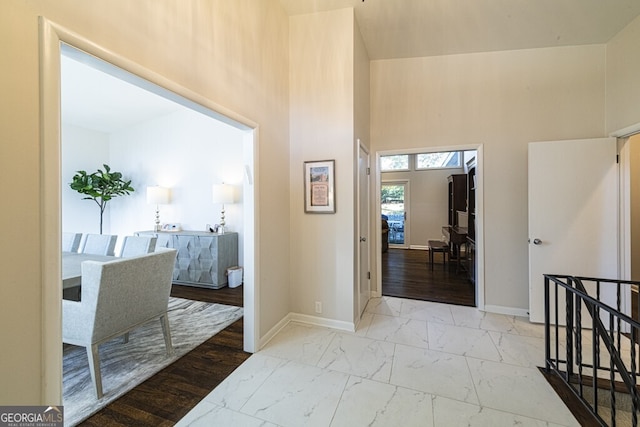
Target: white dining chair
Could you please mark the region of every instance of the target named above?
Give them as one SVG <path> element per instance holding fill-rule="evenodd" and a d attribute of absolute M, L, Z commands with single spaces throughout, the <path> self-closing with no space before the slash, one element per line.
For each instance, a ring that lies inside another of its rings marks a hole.
<path fill-rule="evenodd" d="M 146 254 L 154 251 L 156 247 L 157 237 L 153 236 L 125 236 L 120 254 L 121 257 L 128 257 Z"/>
<path fill-rule="evenodd" d="M 80 252 L 85 254 L 102 255 L 115 256 L 115 248 L 117 237 L 117 235 L 109 235 L 87 234 L 85 238 L 84 243 Z"/>
<path fill-rule="evenodd" d="M 176 256 L 176 249 L 163 249 L 154 253 L 127 259 L 116 259 L 107 262 L 85 261 L 82 267 L 82 301 L 62 300 L 62 342 L 86 348 L 91 376 L 98 400 L 103 397 L 102 379 L 100 365 L 99 345 L 116 337 L 121 336 L 149 321 L 160 319 L 167 357 L 173 353 L 167 310 L 172 283 L 172 274 Z M 116 392 L 119 385 L 110 385 L 116 388 L 109 391 Z"/>
<path fill-rule="evenodd" d="M 82 233 L 64 232 L 62 234 L 62 252 L 78 252 L 82 236 Z"/>

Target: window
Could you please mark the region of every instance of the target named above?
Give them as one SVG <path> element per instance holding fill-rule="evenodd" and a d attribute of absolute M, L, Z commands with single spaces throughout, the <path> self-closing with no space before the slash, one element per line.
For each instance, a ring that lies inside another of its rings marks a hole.
<path fill-rule="evenodd" d="M 416 154 L 415 164 L 416 170 L 434 169 L 455 168 L 461 167 L 461 152 L 440 152 Z"/>
<path fill-rule="evenodd" d="M 409 155 L 392 155 L 390 156 L 381 156 L 380 160 L 381 164 L 381 172 L 396 171 L 405 171 L 409 170 Z"/>

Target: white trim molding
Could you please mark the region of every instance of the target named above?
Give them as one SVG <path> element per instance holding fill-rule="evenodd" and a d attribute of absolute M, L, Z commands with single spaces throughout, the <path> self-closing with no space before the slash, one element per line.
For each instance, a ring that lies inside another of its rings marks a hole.
<path fill-rule="evenodd" d="M 484 311 L 497 314 L 516 316 L 529 318 L 529 313 L 528 309 L 525 309 L 509 307 L 493 305 L 485 305 Z"/>
<path fill-rule="evenodd" d="M 263 336 L 260 339 L 258 347 L 259 348 L 255 350 L 260 350 L 270 342 L 285 326 L 291 322 L 291 313 L 289 313 L 277 323 Z"/>
<path fill-rule="evenodd" d="M 260 340 L 259 349 L 263 348 L 284 328 L 290 323 L 292 322 L 315 326 L 323 327 L 352 333 L 355 332 L 355 323 L 351 322 L 347 322 L 303 314 L 297 313 L 289 313 L 268 331 Z"/>
<path fill-rule="evenodd" d="M 300 323 L 340 330 L 348 332 L 355 332 L 355 323 L 342 321 L 314 316 L 296 313 L 291 313 L 289 314 L 291 321 Z"/>
<path fill-rule="evenodd" d="M 60 152 L 61 148 L 60 125 L 61 110 L 60 95 L 60 56 L 63 42 L 67 51 L 82 51 L 93 61 L 105 61 L 123 70 L 125 74 L 148 89 L 153 88 L 166 97 L 187 107 L 245 131 L 244 144 L 249 154 L 245 159 L 250 168 L 252 160 L 254 169 L 251 182 L 244 186 L 246 206 L 252 206 L 253 210 L 245 213 L 245 232 L 255 234 L 245 240 L 245 261 L 253 262 L 253 266 L 245 264 L 244 306 L 245 310 L 244 335 L 244 351 L 254 352 L 259 342 L 260 321 L 259 222 L 259 196 L 258 151 L 259 139 L 257 123 L 218 104 L 203 95 L 192 91 L 159 74 L 102 47 L 90 40 L 40 15 L 39 19 L 40 69 L 40 141 L 42 153 L 40 168 L 40 180 L 43 186 L 41 207 L 42 265 L 42 363 L 43 369 L 41 389 L 42 393 L 41 402 L 62 403 L 61 298 L 60 224 Z"/>

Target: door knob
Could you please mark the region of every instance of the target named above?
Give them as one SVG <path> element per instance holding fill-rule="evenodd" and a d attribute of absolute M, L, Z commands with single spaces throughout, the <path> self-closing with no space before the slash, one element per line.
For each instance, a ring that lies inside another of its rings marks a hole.
<path fill-rule="evenodd" d="M 539 245 L 543 242 L 538 238 L 535 238 L 533 241 L 534 245 Z"/>

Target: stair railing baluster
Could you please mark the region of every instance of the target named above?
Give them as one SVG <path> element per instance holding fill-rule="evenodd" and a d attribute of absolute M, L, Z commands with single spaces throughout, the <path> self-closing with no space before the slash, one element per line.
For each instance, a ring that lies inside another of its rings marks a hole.
<path fill-rule="evenodd" d="M 620 420 L 620 394 L 619 387 L 624 387 L 631 401 L 631 425 L 637 427 L 640 413 L 640 393 L 638 387 L 640 364 L 640 352 L 637 347 L 640 339 L 640 322 L 623 312 L 624 295 L 632 287 L 640 286 L 640 281 L 628 281 L 552 275 L 545 275 L 545 367 L 563 380 L 568 389 L 586 405 L 594 417 L 594 421 L 599 425 L 606 426 L 607 422 L 600 417 L 601 409 L 597 406 L 601 396 L 599 386 L 603 388 L 603 397 L 609 398 L 610 414 L 610 425 L 615 426 Z M 559 324 L 558 320 L 560 287 L 564 287 L 566 291 L 565 309 L 566 329 L 566 362 L 567 366 L 565 371 L 560 369 L 559 334 Z M 592 320 L 591 336 L 593 364 L 585 363 L 583 355 L 584 347 L 583 320 Z M 592 378 L 590 382 L 593 390 L 593 401 L 587 401 L 585 394 L 586 381 L 585 371 L 591 367 Z M 556 353 L 552 356 L 550 323 L 552 314 L 555 314 Z M 615 291 L 615 304 L 608 305 L 601 300 L 604 294 L 613 296 L 613 292 L 604 292 L 603 286 L 617 286 L 610 291 Z M 588 293 L 582 281 L 595 285 L 595 298 Z M 555 305 L 551 308 L 551 282 L 554 286 Z M 582 312 L 583 303 L 589 316 L 583 319 Z M 608 371 L 608 376 L 599 378 L 600 371 Z M 629 342 L 631 347 L 628 352 L 623 350 Z M 610 387 L 607 394 L 603 387 L 606 383 Z M 609 355 L 609 363 L 602 359 Z"/>
<path fill-rule="evenodd" d="M 545 369 L 548 374 L 551 370 L 550 337 L 550 311 L 549 303 L 550 305 L 549 296 L 550 293 L 549 288 L 550 284 L 550 280 L 546 275 L 544 278 L 544 309 L 545 325 L 544 329 L 545 331 Z"/>
<path fill-rule="evenodd" d="M 616 328 L 618 346 L 617 346 L 619 354 L 623 354 L 622 349 L 622 342 L 621 338 L 622 330 L 622 319 L 618 316 L 616 316 L 617 323 L 616 324 L 617 330 Z M 621 283 L 617 283 L 616 296 L 616 302 L 617 312 L 622 313 L 621 300 Z"/>
<path fill-rule="evenodd" d="M 584 397 L 583 373 L 582 354 L 582 302 L 580 296 L 576 293 L 575 297 L 577 333 L 576 334 L 576 363 L 578 370 L 578 376 L 579 396 Z"/>
<path fill-rule="evenodd" d="M 559 313 L 558 304 L 559 288 L 558 284 L 555 284 L 554 289 L 554 296 L 555 300 L 554 309 L 554 321 L 556 324 L 559 323 Z M 555 352 L 556 366 L 559 370 L 561 360 L 560 355 L 559 340 L 556 335 L 555 344 Z M 565 377 L 567 381 L 570 380 L 566 371 L 565 372 Z"/>
<path fill-rule="evenodd" d="M 632 388 L 631 392 L 632 402 L 632 427 L 637 427 L 638 423 L 638 411 L 640 411 L 637 384 L 637 380 L 636 347 L 637 343 L 636 338 L 640 332 L 634 325 L 631 325 L 631 343 L 630 354 L 631 358 L 630 363 L 631 372 Z"/>
<path fill-rule="evenodd" d="M 610 400 L 611 422 L 612 427 L 616 427 L 616 404 L 615 381 L 615 375 L 616 369 L 613 357 L 610 357 Z M 609 317 L 610 339 L 615 342 L 615 332 L 613 326 L 615 324 L 615 320 L 612 313 L 609 313 Z"/>
<path fill-rule="evenodd" d="M 574 318 L 573 309 L 573 301 L 572 294 L 571 290 L 567 288 L 566 291 L 565 305 L 566 307 L 566 360 L 567 378 L 572 378 L 573 374 L 573 316 Z M 559 338 L 555 341 L 559 342 Z"/>
<path fill-rule="evenodd" d="M 592 385 L 594 396 L 594 404 L 595 413 L 598 414 L 598 404 L 597 406 L 598 398 L 598 391 L 597 382 L 599 362 L 598 359 L 598 341 L 599 343 L 598 334 L 598 329 L 594 326 L 592 332 L 593 359 L 592 378 Z M 597 316 L 597 310 L 594 310 L 594 312 Z M 593 317 L 595 318 L 595 314 Z"/>

